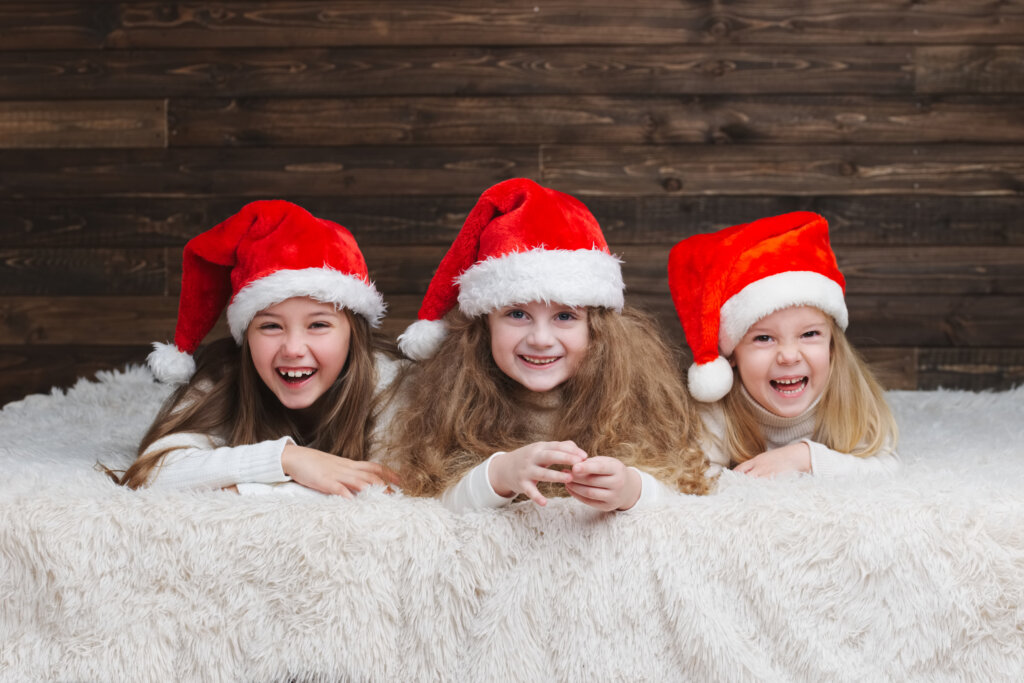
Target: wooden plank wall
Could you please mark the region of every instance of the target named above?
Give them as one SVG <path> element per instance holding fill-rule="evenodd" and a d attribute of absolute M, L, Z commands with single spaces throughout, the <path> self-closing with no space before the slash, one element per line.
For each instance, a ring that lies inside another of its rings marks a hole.
<path fill-rule="evenodd" d="M 76 377 L 144 358 L 149 341 L 168 339 L 174 326 L 182 244 L 255 198 L 284 197 L 349 227 L 363 245 L 374 277 L 390 304 L 389 333 L 410 323 L 433 269 L 481 190 L 504 178 L 526 176 L 581 197 L 594 210 L 625 265 L 629 302 L 655 312 L 676 340 L 682 337 L 667 295 L 665 261 L 670 245 L 687 235 L 794 209 L 818 210 L 830 219 L 837 256 L 849 279 L 850 335 L 892 388 L 1008 388 L 1024 376 L 1024 1 L 589 0 L 470 2 L 373 1 L 65 2 L 27 0 L 0 5 L 0 403 L 73 382 Z"/>

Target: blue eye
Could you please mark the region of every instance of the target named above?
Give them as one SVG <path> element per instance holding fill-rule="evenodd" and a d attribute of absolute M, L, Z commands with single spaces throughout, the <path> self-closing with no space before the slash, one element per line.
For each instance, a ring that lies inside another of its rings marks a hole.
<path fill-rule="evenodd" d="M 259 329 L 264 330 L 280 329 L 280 325 L 276 323 L 269 322 L 263 323 L 259 325 Z"/>
<path fill-rule="evenodd" d="M 511 318 L 516 319 L 522 319 L 526 317 L 526 313 L 524 311 L 517 309 L 513 309 L 506 314 Z"/>
<path fill-rule="evenodd" d="M 576 316 L 570 312 L 562 312 L 557 314 L 556 318 L 560 321 L 568 321 L 575 320 Z"/>
<path fill-rule="evenodd" d="M 811 330 L 806 332 L 802 335 L 805 337 L 812 337 L 821 335 L 820 331 L 816 330 Z"/>

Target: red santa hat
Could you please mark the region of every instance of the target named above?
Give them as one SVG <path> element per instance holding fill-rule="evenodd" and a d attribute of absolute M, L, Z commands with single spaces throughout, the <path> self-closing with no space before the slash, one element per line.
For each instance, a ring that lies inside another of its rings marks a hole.
<path fill-rule="evenodd" d="M 716 401 L 727 394 L 733 383 L 732 365 L 726 360 L 752 324 L 773 312 L 794 306 L 813 306 L 830 315 L 844 331 L 848 323 L 848 314 L 844 299 L 845 281 L 830 247 L 827 222 L 818 214 L 807 212 L 794 212 L 683 239 L 673 248 L 669 256 L 668 272 L 671 295 L 694 358 L 688 373 L 688 386 L 694 398 L 706 402 Z"/>
<path fill-rule="evenodd" d="M 482 315 L 506 305 L 535 301 L 559 303 L 570 306 L 595 306 L 622 310 L 624 287 L 619 259 L 611 254 L 596 219 L 582 203 L 569 195 L 543 187 L 528 179 L 516 178 L 499 183 L 484 192 L 468 216 L 461 230 L 433 276 L 415 322 L 398 339 L 399 347 L 408 357 L 419 360 L 433 356 L 448 332 L 442 317 L 456 305 L 468 316 Z"/>
<path fill-rule="evenodd" d="M 154 351 L 148 356 L 148 364 L 157 378 L 164 382 L 179 383 L 187 381 L 196 370 L 192 354 L 214 326 L 226 305 L 229 330 L 240 345 L 250 321 L 263 309 L 292 297 L 305 296 L 349 310 L 366 318 L 372 326 L 378 326 L 385 309 L 383 299 L 369 279 L 366 263 L 353 236 L 342 226 L 316 217 L 297 205 L 280 199 L 248 203 L 237 213 L 213 228 L 194 237 L 185 245 L 178 316 L 173 344 L 154 343 Z"/>

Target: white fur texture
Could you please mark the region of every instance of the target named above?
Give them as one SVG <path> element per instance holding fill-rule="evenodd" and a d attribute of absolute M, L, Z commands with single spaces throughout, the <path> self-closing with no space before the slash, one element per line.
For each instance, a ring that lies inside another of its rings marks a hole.
<path fill-rule="evenodd" d="M 448 334 L 447 325 L 441 320 L 418 320 L 408 326 L 405 332 L 400 335 L 397 340 L 398 347 L 407 357 L 417 361 L 432 357 Z"/>
<path fill-rule="evenodd" d="M 770 276 L 749 284 L 722 305 L 720 315 L 719 347 L 723 355 L 728 357 L 749 328 L 759 320 L 776 311 L 793 306 L 806 305 L 816 307 L 833 317 L 841 329 L 846 330 L 848 323 L 848 314 L 842 289 L 837 282 L 819 273 L 802 271 L 791 271 Z"/>
<path fill-rule="evenodd" d="M 147 363 L 156 378 L 162 382 L 174 385 L 186 383 L 196 371 L 195 360 L 191 354 L 181 351 L 173 344 L 154 342 L 153 346 L 154 350 L 147 356 Z"/>
<path fill-rule="evenodd" d="M 138 368 L 9 405 L 0 412 L 0 680 L 148 681 L 629 680 L 664 681 L 1017 681 L 1024 666 L 1024 389 L 1001 393 L 897 392 L 888 394 L 901 427 L 905 469 L 893 478 L 829 482 L 803 476 L 763 482 L 726 472 L 716 496 L 680 498 L 662 509 L 636 514 L 599 514 L 569 499 L 456 516 L 435 502 L 367 492 L 353 500 L 273 497 L 242 498 L 223 492 L 135 492 L 116 487 L 92 467 L 95 461 L 123 468 L 168 388 Z"/>
<path fill-rule="evenodd" d="M 596 306 L 621 311 L 624 303 L 624 284 L 621 273 L 621 262 L 617 257 L 600 250 L 570 250 L 537 248 L 529 251 L 512 253 L 476 263 L 459 276 L 459 308 L 468 316 L 484 314 L 510 304 L 534 302 L 555 302 L 570 306 Z"/>
<path fill-rule="evenodd" d="M 366 318 L 373 327 L 378 327 L 386 309 L 382 296 L 373 285 L 355 277 L 330 268 L 325 267 L 296 270 L 280 270 L 250 283 L 237 293 L 227 308 L 227 318 L 230 331 L 236 342 L 240 343 L 249 324 L 258 312 L 274 304 L 295 296 L 307 296 L 324 303 L 333 303 L 339 308 L 346 308 Z"/>
<path fill-rule="evenodd" d="M 714 402 L 725 396 L 731 388 L 734 380 L 733 368 L 724 357 L 718 356 L 713 362 L 700 365 L 694 363 L 688 368 L 687 385 L 692 396 L 699 401 L 706 402 Z"/>

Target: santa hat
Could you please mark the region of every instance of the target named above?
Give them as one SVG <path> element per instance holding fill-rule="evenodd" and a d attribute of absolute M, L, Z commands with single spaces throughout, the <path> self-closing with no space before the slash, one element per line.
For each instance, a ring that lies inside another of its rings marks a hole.
<path fill-rule="evenodd" d="M 148 356 L 148 364 L 157 378 L 168 383 L 186 382 L 196 370 L 192 354 L 214 326 L 226 305 L 229 330 L 240 345 L 250 321 L 263 309 L 292 297 L 305 296 L 349 310 L 366 318 L 373 327 L 378 326 L 385 309 L 383 299 L 369 280 L 366 263 L 351 233 L 340 225 L 315 217 L 299 206 L 282 200 L 251 202 L 225 221 L 191 239 L 185 246 L 178 316 L 173 344 L 154 343 L 154 351 Z"/>
<path fill-rule="evenodd" d="M 845 281 L 829 243 L 827 223 L 823 217 L 811 212 L 794 212 L 683 239 L 671 250 L 668 267 L 670 292 L 695 361 L 688 371 L 688 386 L 694 398 L 709 403 L 727 395 L 733 383 L 733 369 L 726 359 L 752 325 L 773 312 L 793 306 L 813 306 L 830 315 L 844 331 L 848 323 L 848 314 L 844 299 Z"/>
<path fill-rule="evenodd" d="M 469 214 L 461 230 L 433 276 L 415 322 L 398 339 L 399 347 L 408 357 L 419 360 L 433 356 L 448 332 L 442 317 L 457 304 L 467 316 L 482 315 L 506 305 L 536 301 L 574 306 L 595 306 L 622 310 L 624 288 L 619 259 L 611 254 L 596 219 L 582 203 L 569 195 L 543 187 L 528 179 L 516 178 L 499 183 L 485 191 Z"/>

